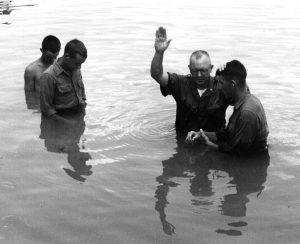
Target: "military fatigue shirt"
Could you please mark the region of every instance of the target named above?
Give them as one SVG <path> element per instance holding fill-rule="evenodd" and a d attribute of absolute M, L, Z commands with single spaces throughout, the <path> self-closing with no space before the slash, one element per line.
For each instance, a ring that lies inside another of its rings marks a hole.
<path fill-rule="evenodd" d="M 75 70 L 71 74 L 63 69 L 56 61 L 55 63 L 48 68 L 42 75 L 40 79 L 41 90 L 40 91 L 40 105 L 42 113 L 47 116 L 50 116 L 54 114 L 59 110 L 63 110 L 76 108 L 77 106 L 84 105 L 86 99 L 85 90 L 80 70 Z"/>
<path fill-rule="evenodd" d="M 263 107 L 261 103 L 257 97 L 251 94 L 247 94 L 244 98 L 239 101 L 239 103 L 234 106 L 234 112 L 230 118 L 226 129 L 221 130 L 216 133 L 219 143 L 219 150 L 226 152 L 234 152 L 240 154 L 250 153 L 257 152 L 265 151 L 267 148 L 267 137 L 269 132 L 266 118 L 265 113 Z"/>
<path fill-rule="evenodd" d="M 187 132 L 192 130 L 196 131 L 201 128 L 206 131 L 215 131 L 225 127 L 225 112 L 228 104 L 221 93 L 217 88 L 217 81 L 211 77 L 209 85 L 205 92 L 204 92 L 200 98 L 197 88 L 190 75 L 180 75 L 173 73 L 169 73 L 169 78 L 167 87 L 161 87 L 161 92 L 164 96 L 171 95 L 174 97 L 177 105 L 175 126 L 178 132 Z"/>

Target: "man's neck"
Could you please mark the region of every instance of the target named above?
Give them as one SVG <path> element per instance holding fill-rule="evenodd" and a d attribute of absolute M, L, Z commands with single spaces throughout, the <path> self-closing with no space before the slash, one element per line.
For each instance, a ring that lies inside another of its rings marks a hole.
<path fill-rule="evenodd" d="M 51 63 L 46 62 L 43 58 L 43 57 L 42 55 L 39 59 L 39 61 L 43 66 L 47 68 L 48 67 L 53 64 Z"/>
<path fill-rule="evenodd" d="M 245 98 L 249 93 L 244 89 L 245 90 L 239 90 L 236 94 L 234 101 L 234 107 L 235 107 L 239 104 L 241 100 Z"/>
<path fill-rule="evenodd" d="M 210 83 L 210 77 L 204 82 L 206 83 L 201 84 L 201 85 L 194 81 L 196 86 L 198 90 L 205 90 L 209 87 Z"/>
<path fill-rule="evenodd" d="M 65 62 L 64 57 L 63 57 L 61 58 L 56 62 L 61 66 L 61 67 L 64 71 L 70 74 L 73 72 L 69 70 L 68 67 Z"/>

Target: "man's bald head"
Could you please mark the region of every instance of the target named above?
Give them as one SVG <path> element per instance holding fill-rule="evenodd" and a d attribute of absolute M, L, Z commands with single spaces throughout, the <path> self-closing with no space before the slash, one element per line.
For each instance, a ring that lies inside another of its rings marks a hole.
<path fill-rule="evenodd" d="M 195 63 L 196 60 L 201 59 L 203 60 L 203 64 L 206 66 L 207 64 L 207 66 L 211 66 L 211 62 L 210 57 L 207 51 L 202 50 L 198 50 L 194 52 L 193 52 L 190 57 L 190 66 L 194 63 Z"/>

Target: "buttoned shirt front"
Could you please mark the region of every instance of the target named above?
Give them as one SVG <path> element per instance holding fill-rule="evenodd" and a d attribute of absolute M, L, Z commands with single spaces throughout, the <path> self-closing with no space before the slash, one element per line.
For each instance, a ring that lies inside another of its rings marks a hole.
<path fill-rule="evenodd" d="M 169 78 L 167 87 L 160 87 L 162 95 L 166 96 L 171 94 L 174 98 L 177 105 L 175 126 L 178 132 L 187 132 L 193 130 L 195 131 L 201 129 L 208 131 L 215 131 L 225 127 L 225 112 L 228 104 L 222 94 L 217 88 L 217 82 L 212 76 L 206 90 L 200 97 L 197 88 L 190 75 L 180 75 L 173 73 L 168 73 Z"/>
<path fill-rule="evenodd" d="M 265 113 L 263 107 L 261 103 L 257 97 L 249 93 L 240 100 L 234 107 L 234 112 L 230 118 L 226 129 L 218 131 L 217 134 L 218 141 L 220 142 L 219 147 L 220 151 L 229 152 L 233 152 L 241 154 L 257 152 L 263 151 L 267 149 L 267 138 L 269 131 Z"/>
<path fill-rule="evenodd" d="M 50 116 L 56 113 L 60 110 L 72 109 L 85 104 L 86 97 L 84 85 L 82 81 L 81 70 L 74 70 L 71 74 L 63 69 L 58 62 L 56 62 L 48 68 L 42 75 L 40 81 L 41 86 L 40 95 L 40 104 L 42 113 L 47 116 Z"/>

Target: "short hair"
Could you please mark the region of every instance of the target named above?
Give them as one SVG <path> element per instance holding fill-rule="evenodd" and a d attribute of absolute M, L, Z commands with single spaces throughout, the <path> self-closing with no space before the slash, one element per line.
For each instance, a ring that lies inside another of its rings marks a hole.
<path fill-rule="evenodd" d="M 61 48 L 61 44 L 59 39 L 56 37 L 52 35 L 49 35 L 45 37 L 42 42 L 42 49 L 43 51 L 47 51 L 47 50 L 53 53 L 59 52 Z"/>
<path fill-rule="evenodd" d="M 229 80 L 233 80 L 237 81 L 237 85 L 240 87 L 244 87 L 246 83 L 247 72 L 245 67 L 244 66 L 240 61 L 236 60 L 232 60 L 232 61 L 226 63 L 226 65 L 225 69 L 220 71 L 219 68 L 216 72 L 216 75 L 223 76 L 227 81 Z"/>
<path fill-rule="evenodd" d="M 195 57 L 197 59 L 201 58 L 204 54 L 205 55 L 209 57 L 210 57 L 207 51 L 201 50 L 196 50 L 198 51 L 194 51 L 191 55 L 190 58 Z"/>
<path fill-rule="evenodd" d="M 196 50 L 198 51 L 194 51 L 190 56 L 190 64 L 191 62 L 193 57 L 195 57 L 196 60 L 200 58 L 204 55 L 208 57 L 210 60 L 210 57 L 207 51 L 201 50 Z"/>
<path fill-rule="evenodd" d="M 86 58 L 87 58 L 87 50 L 83 42 L 77 39 L 74 39 L 70 41 L 66 44 L 64 51 L 64 55 L 67 54 L 69 54 L 71 58 L 75 58 L 76 54 L 78 54 Z"/>

